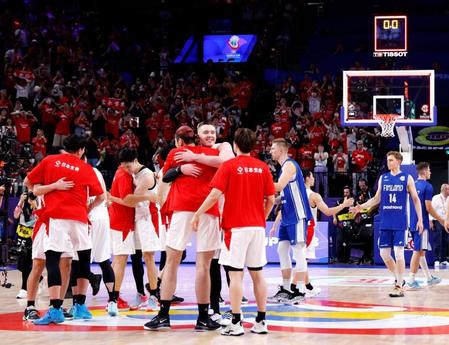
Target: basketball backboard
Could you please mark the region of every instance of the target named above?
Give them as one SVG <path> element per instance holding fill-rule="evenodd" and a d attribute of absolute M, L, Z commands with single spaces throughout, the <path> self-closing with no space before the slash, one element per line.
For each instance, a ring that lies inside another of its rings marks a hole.
<path fill-rule="evenodd" d="M 341 123 L 345 126 L 376 126 L 379 122 L 373 119 L 376 114 L 398 114 L 396 125 L 402 126 L 430 126 L 436 124 L 437 114 L 435 100 L 434 70 L 352 70 L 343 72 L 343 105 L 341 111 Z"/>

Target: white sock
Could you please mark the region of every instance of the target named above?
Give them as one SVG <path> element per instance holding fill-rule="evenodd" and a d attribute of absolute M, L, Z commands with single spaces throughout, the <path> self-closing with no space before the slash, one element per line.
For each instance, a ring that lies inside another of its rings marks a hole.
<path fill-rule="evenodd" d="M 396 273 L 397 277 L 397 281 L 396 285 L 400 287 L 402 287 L 403 281 L 403 273 L 396 272 L 398 273 Z"/>
<path fill-rule="evenodd" d="M 414 273 L 410 272 L 409 275 L 409 279 L 410 283 L 414 282 L 415 280 L 416 273 Z"/>
<path fill-rule="evenodd" d="M 428 280 L 432 278 L 432 275 L 428 267 L 427 262 L 425 256 L 421 257 L 420 258 L 420 266 L 424 273 L 427 279 Z"/>
<path fill-rule="evenodd" d="M 290 291 L 290 279 L 283 279 L 283 285 L 282 285 L 285 290 Z"/>
<path fill-rule="evenodd" d="M 305 293 L 305 281 L 298 281 L 297 285 L 296 286 L 296 287 L 299 291 L 301 293 Z"/>

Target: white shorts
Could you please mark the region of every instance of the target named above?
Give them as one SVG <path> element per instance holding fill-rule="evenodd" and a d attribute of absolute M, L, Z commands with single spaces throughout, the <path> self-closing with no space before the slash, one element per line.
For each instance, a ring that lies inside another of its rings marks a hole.
<path fill-rule="evenodd" d="M 165 251 L 166 241 L 167 234 L 167 230 L 165 225 L 160 223 L 159 228 L 159 237 L 161 245 L 161 251 Z"/>
<path fill-rule="evenodd" d="M 100 263 L 107 260 L 111 258 L 112 249 L 111 246 L 111 236 L 109 228 L 109 219 L 97 219 L 91 221 L 91 226 L 89 227 L 92 243 L 91 262 L 95 262 Z"/>
<path fill-rule="evenodd" d="M 134 233 L 135 247 L 136 250 L 142 250 L 142 252 L 155 252 L 161 250 L 161 244 L 158 236 L 156 232 L 153 224 L 150 218 L 141 218 L 135 222 L 135 229 Z"/>
<path fill-rule="evenodd" d="M 46 260 L 44 245 L 45 239 L 47 237 L 46 230 L 46 225 L 42 224 L 35 237 L 33 240 L 32 245 L 32 260 L 37 259 Z M 63 258 L 70 258 L 74 257 L 72 252 L 68 253 L 67 252 L 63 252 L 61 256 Z"/>
<path fill-rule="evenodd" d="M 319 244 L 319 238 L 314 236 L 310 244 L 306 249 L 306 259 L 316 259 L 316 248 L 317 248 Z"/>
<path fill-rule="evenodd" d="M 215 250 L 214 254 L 213 259 L 215 259 L 219 260 L 221 251 L 221 249 L 216 249 L 218 250 Z M 222 243 L 223 239 L 224 230 L 223 232 L 220 228 L 220 244 Z"/>
<path fill-rule="evenodd" d="M 219 218 L 208 214 L 204 214 L 200 216 L 198 231 L 195 233 L 192 229 L 191 222 L 194 212 L 180 211 L 173 212 L 173 215 L 166 236 L 166 246 L 181 251 L 185 250 L 187 245 L 191 240 L 193 233 L 196 237 L 196 251 L 199 252 L 214 251 L 220 248 L 220 241 Z"/>
<path fill-rule="evenodd" d="M 130 255 L 135 254 L 134 237 L 134 231 L 129 232 L 124 241 L 122 236 L 123 232 L 111 229 L 110 232 L 111 236 L 112 248 L 112 253 L 115 257 L 115 255 Z"/>
<path fill-rule="evenodd" d="M 262 227 L 244 227 L 240 228 L 235 228 L 231 229 L 231 236 L 229 250 L 223 240 L 219 262 L 220 264 L 238 269 L 243 269 L 245 266 L 251 268 L 257 268 L 265 266 L 267 262 L 266 256 L 265 239 L 265 229 Z"/>
<path fill-rule="evenodd" d="M 64 252 L 71 253 L 77 251 L 87 250 L 92 248 L 92 243 L 88 231 L 88 224 L 83 223 L 75 220 L 50 218 L 48 235 L 45 239 L 44 244 L 45 251 L 51 250 L 58 252 Z"/>

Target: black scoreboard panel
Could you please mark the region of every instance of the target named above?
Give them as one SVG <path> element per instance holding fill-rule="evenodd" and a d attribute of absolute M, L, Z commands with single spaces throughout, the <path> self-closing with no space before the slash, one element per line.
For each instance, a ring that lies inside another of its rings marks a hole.
<path fill-rule="evenodd" d="M 376 16 L 374 22 L 374 52 L 403 52 L 407 51 L 407 16 Z"/>

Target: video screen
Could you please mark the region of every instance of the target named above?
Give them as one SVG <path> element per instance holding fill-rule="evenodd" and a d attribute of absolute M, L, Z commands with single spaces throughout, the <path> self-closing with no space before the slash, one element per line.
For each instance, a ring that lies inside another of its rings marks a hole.
<path fill-rule="evenodd" d="M 233 63 L 238 63 L 247 62 L 248 59 L 256 43 L 257 39 L 257 35 L 205 35 L 203 43 L 203 62 L 211 60 L 215 63 L 224 63 L 228 62 Z"/>

